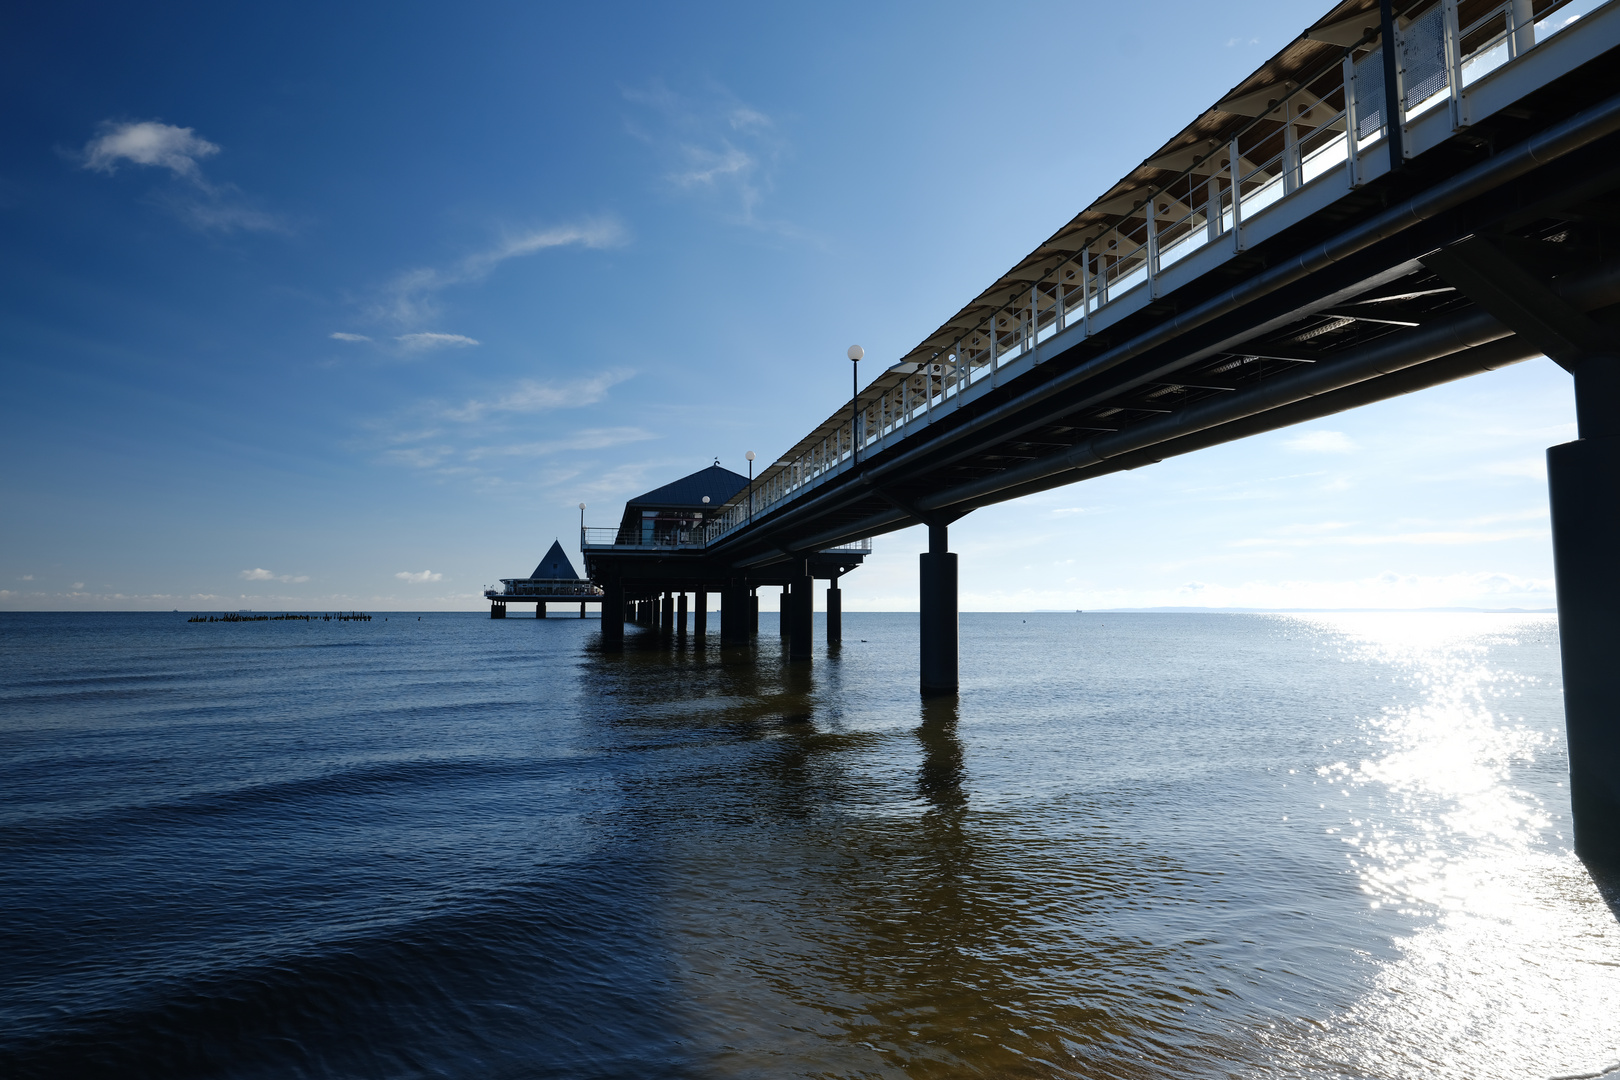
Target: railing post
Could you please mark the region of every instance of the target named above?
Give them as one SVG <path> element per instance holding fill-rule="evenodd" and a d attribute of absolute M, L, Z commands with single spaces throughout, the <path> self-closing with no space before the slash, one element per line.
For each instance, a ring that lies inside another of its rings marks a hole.
<path fill-rule="evenodd" d="M 1400 67 L 1399 30 L 1393 11 L 1393 0 L 1380 0 L 1381 46 L 1385 103 L 1384 116 L 1390 171 L 1395 172 L 1402 168 L 1405 160 L 1404 117 L 1405 111 Z"/>
<path fill-rule="evenodd" d="M 1089 316 L 1092 304 L 1090 242 L 1083 246 L 1081 269 L 1082 310 L 1082 336 L 1090 336 L 1090 323 Z"/>
<path fill-rule="evenodd" d="M 989 365 L 990 369 L 992 386 L 996 385 L 997 378 L 999 351 L 999 313 L 992 313 L 991 319 L 990 350 Z"/>
<path fill-rule="evenodd" d="M 1158 250 L 1156 230 L 1155 196 L 1151 192 L 1146 204 L 1146 273 L 1151 296 L 1156 298 L 1158 294 L 1157 276 L 1158 272 Z"/>
<path fill-rule="evenodd" d="M 1351 190 L 1361 185 L 1359 162 L 1358 107 L 1355 90 L 1355 63 L 1351 53 L 1347 52 L 1342 61 L 1342 78 L 1345 103 L 1345 119 L 1347 164 L 1347 185 Z"/>
<path fill-rule="evenodd" d="M 1039 364 L 1038 346 L 1039 340 L 1039 287 L 1038 282 L 1031 285 L 1030 298 L 1030 326 L 1029 349 L 1035 353 L 1034 363 Z"/>
<path fill-rule="evenodd" d="M 1065 293 L 1063 279 L 1064 267 L 1060 265 L 1057 272 L 1055 294 L 1056 306 L 1054 320 L 1054 336 L 1066 329 L 1065 306 Z"/>
<path fill-rule="evenodd" d="M 1283 129 L 1284 143 L 1283 149 L 1284 187 L 1283 191 L 1284 197 L 1293 193 L 1300 185 L 1301 164 L 1298 158 L 1297 131 L 1296 131 L 1293 96 L 1289 94 L 1280 105 L 1284 123 Z"/>
<path fill-rule="evenodd" d="M 1510 17 L 1512 21 L 1510 53 L 1514 60 L 1535 46 L 1534 25 L 1534 16 L 1532 0 L 1512 0 Z"/>
<path fill-rule="evenodd" d="M 1221 229 L 1221 212 L 1218 170 L 1210 178 L 1206 186 L 1206 201 L 1205 205 L 1206 223 L 1206 243 L 1213 243 L 1218 239 Z"/>
<path fill-rule="evenodd" d="M 1444 44 L 1450 93 L 1450 103 L 1453 131 L 1468 126 L 1470 122 L 1467 97 L 1464 86 L 1462 72 L 1461 39 L 1458 0 L 1444 0 Z"/>
<path fill-rule="evenodd" d="M 1242 179 L 1241 160 L 1237 138 L 1233 137 L 1229 145 L 1229 172 L 1233 220 L 1232 231 L 1234 254 L 1242 251 L 1241 183 Z"/>

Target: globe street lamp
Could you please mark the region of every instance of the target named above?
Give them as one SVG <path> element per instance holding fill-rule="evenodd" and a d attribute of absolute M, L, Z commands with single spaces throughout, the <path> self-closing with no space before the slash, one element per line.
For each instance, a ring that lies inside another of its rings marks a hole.
<path fill-rule="evenodd" d="M 756 454 L 751 450 L 746 452 L 745 457 L 748 463 L 749 473 L 748 496 L 748 520 L 751 525 L 753 513 L 753 498 L 752 494 L 753 480 L 753 464 Z"/>
<path fill-rule="evenodd" d="M 577 505 L 580 511 L 580 532 L 581 548 L 585 543 L 585 533 L 584 512 L 586 508 L 586 503 L 581 502 Z"/>
<path fill-rule="evenodd" d="M 852 400 L 851 423 L 851 466 L 854 467 L 856 460 L 856 454 L 859 442 L 856 432 L 858 397 L 858 364 L 864 355 L 864 351 L 859 345 L 852 345 L 847 351 L 847 357 L 852 363 Z"/>

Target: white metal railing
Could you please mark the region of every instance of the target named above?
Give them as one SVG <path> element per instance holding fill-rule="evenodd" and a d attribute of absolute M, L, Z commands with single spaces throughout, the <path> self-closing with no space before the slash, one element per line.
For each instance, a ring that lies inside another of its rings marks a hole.
<path fill-rule="evenodd" d="M 983 381 L 996 386 L 1010 362 L 1033 362 L 1038 344 L 1076 325 L 1089 337 L 1092 319 L 1144 288 L 1156 297 L 1166 270 L 1213 244 L 1241 252 L 1249 227 L 1260 215 L 1340 175 L 1347 191 L 1369 180 L 1363 157 L 1386 138 L 1388 121 L 1382 49 L 1376 45 L 1357 61 L 1348 48 L 1339 65 L 1304 81 L 1217 151 L 1160 187 L 1074 255 L 1026 287 L 1015 289 L 1002 306 L 925 362 L 899 364 L 884 374 L 900 380 L 859 396 L 853 415 L 822 425 L 820 438 L 767 469 L 749 488 L 669 546 L 707 545 L 846 471 L 867 449 L 905 436 Z M 1454 130 L 1469 124 L 1466 89 L 1591 11 L 1620 0 L 1559 0 L 1534 17 L 1534 0 L 1507 0 L 1465 26 L 1458 25 L 1458 0 L 1439 0 L 1405 20 L 1397 33 L 1400 97 L 1397 122 L 1403 125 L 1449 102 Z"/>

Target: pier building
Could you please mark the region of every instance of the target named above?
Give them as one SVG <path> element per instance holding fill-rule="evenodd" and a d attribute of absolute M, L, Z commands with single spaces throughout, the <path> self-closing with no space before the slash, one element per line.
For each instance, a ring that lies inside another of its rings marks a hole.
<path fill-rule="evenodd" d="M 720 639 L 727 643 L 746 643 L 758 634 L 759 587 L 782 588 L 781 629 L 790 638 L 789 655 L 806 658 L 810 655 L 815 581 L 826 581 L 827 638 L 832 644 L 841 641 L 841 576 L 860 566 L 870 549 L 870 540 L 857 539 L 803 554 L 798 558 L 749 569 L 708 556 L 707 536 L 724 511 L 739 508 L 744 514 L 756 491 L 751 479 L 716 463 L 628 501 L 617 529 L 581 527 L 581 549 L 589 579 L 603 588 L 604 640 L 612 645 L 622 641 L 622 623 L 610 615 L 618 611 L 625 620 L 678 635 L 686 632 L 690 610 L 695 643 L 705 644 L 710 596 L 718 593 L 721 607 Z"/>
<path fill-rule="evenodd" d="M 506 618 L 509 603 L 535 603 L 536 618 L 547 618 L 549 604 L 578 604 L 579 618 L 586 618 L 586 604 L 602 602 L 603 590 L 580 576 L 562 548 L 559 540 L 555 540 L 531 575 L 525 578 L 501 579 L 501 589 L 486 588 L 484 595 L 491 603 L 491 618 Z"/>
<path fill-rule="evenodd" d="M 586 572 L 604 590 L 603 646 L 620 645 L 625 615 L 671 626 L 673 591 L 721 590 L 723 641 L 746 641 L 758 626 L 749 604 L 759 583 L 785 584 L 792 657 L 808 658 L 811 582 L 857 564 L 872 536 L 926 524 L 929 550 L 919 554 L 920 682 L 924 695 L 957 691 L 957 569 L 947 527 L 971 511 L 1545 356 L 1572 374 L 1578 437 L 1547 452 L 1576 851 L 1620 870 L 1620 581 L 1620 193 L 1620 0 L 1342 0 L 903 354 L 884 359 L 877 374 L 744 486 L 696 504 L 651 501 L 612 530 L 581 529 Z M 1061 112 L 1032 130 L 1019 155 L 1067 151 L 1080 134 Z M 951 224 L 965 231 L 994 227 L 990 219 Z"/>

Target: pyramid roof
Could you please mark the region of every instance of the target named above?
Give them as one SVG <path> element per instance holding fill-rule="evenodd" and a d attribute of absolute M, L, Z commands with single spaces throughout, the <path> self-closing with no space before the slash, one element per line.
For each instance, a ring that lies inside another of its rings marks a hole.
<path fill-rule="evenodd" d="M 716 464 L 627 501 L 627 510 L 638 507 L 717 509 L 748 484 L 748 478 Z M 703 503 L 703 496 L 709 496 L 709 504 Z"/>
<path fill-rule="evenodd" d="M 531 575 L 531 579 L 578 579 L 578 575 L 562 548 L 559 541 L 555 540 Z"/>

